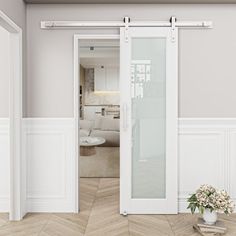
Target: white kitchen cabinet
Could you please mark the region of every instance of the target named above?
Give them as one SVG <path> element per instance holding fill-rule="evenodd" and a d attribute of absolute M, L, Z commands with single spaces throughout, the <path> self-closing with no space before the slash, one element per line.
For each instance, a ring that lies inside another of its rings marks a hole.
<path fill-rule="evenodd" d="M 100 67 L 99 68 L 95 68 L 94 71 L 95 86 L 94 90 L 97 91 L 119 91 L 119 68 L 112 67 L 103 67 L 105 68 Z"/>
<path fill-rule="evenodd" d="M 101 68 L 102 67 L 98 68 L 95 68 L 94 71 L 94 91 L 104 91 L 104 89 L 106 86 L 106 72 L 105 68 Z"/>
<path fill-rule="evenodd" d="M 119 69 L 117 68 L 106 68 L 106 89 L 109 91 L 118 91 L 119 89 Z"/>

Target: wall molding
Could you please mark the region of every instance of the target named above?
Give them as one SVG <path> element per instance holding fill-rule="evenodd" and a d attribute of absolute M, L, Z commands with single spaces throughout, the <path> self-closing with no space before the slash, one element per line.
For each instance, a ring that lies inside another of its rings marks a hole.
<path fill-rule="evenodd" d="M 26 206 L 28 212 L 74 212 L 74 200 L 72 184 L 73 184 L 74 160 L 74 118 L 25 118 L 23 121 L 23 154 L 26 158 Z"/>
<path fill-rule="evenodd" d="M 212 162 L 201 163 L 201 165 L 207 165 L 203 174 L 200 167 L 201 166 L 197 164 L 197 170 L 192 169 L 192 175 L 196 176 L 199 172 L 199 178 L 204 175 L 205 183 L 213 182 L 216 187 L 223 188 L 227 190 L 233 199 L 236 199 L 236 184 L 234 180 L 236 177 L 236 160 L 234 160 L 236 155 L 236 132 L 236 118 L 179 118 L 179 175 L 183 174 L 185 177 L 183 181 L 179 180 L 179 212 L 190 212 L 186 209 L 187 205 L 187 199 L 194 190 L 186 188 L 194 181 L 189 177 L 193 177 L 181 172 L 187 172 L 186 170 L 180 171 L 185 168 L 181 162 L 181 158 L 186 161 L 187 158 L 185 153 L 189 154 L 188 158 L 193 162 L 198 163 L 196 157 L 198 154 L 206 160 L 212 159 Z M 202 180 L 199 185 L 204 183 Z"/>
<path fill-rule="evenodd" d="M 5 135 L 9 136 L 9 129 L 10 123 L 8 118 L 0 118 L 0 135 Z"/>
<path fill-rule="evenodd" d="M 236 118 L 178 118 L 179 127 L 180 129 L 187 126 L 187 127 L 194 126 L 194 127 L 199 126 L 205 127 L 206 126 L 210 127 L 227 128 L 231 128 L 235 127 L 236 129 Z"/>
<path fill-rule="evenodd" d="M 231 194 L 233 198 L 236 198 L 236 186 L 234 186 L 233 178 L 236 178 L 236 176 L 233 171 L 232 162 L 232 152 L 236 153 L 236 149 L 232 148 L 236 145 L 236 119 L 232 118 L 181 118 L 178 120 L 179 126 L 179 175 L 184 175 L 179 184 L 179 212 L 188 212 L 187 208 L 187 198 L 195 189 L 188 188 L 191 184 L 188 174 L 186 166 L 185 166 L 189 158 L 192 162 L 198 155 L 204 160 L 204 158 L 212 159 L 212 162 L 206 163 L 210 166 L 206 166 L 204 176 L 201 180 L 195 182 L 196 187 L 203 183 L 204 179 L 206 184 L 211 181 L 215 185 L 219 187 L 224 188 Z M 73 118 L 28 118 L 23 121 L 28 128 L 28 133 L 33 127 L 34 131 L 51 130 L 52 126 L 55 133 L 55 127 L 61 129 L 61 124 L 69 124 L 73 126 Z M 50 209 L 50 198 L 46 199 L 47 203 L 43 198 L 39 198 L 37 204 L 35 204 L 35 210 L 36 212 L 40 204 L 45 209 Z M 197 169 L 193 168 L 193 174 L 201 176 L 201 172 Z M 211 169 L 214 162 L 216 162 L 214 166 L 212 171 Z M 191 153 L 185 156 L 185 152 Z M 195 155 L 191 156 L 192 151 Z M 233 140 L 235 140 L 235 145 L 233 144 Z M 208 174 L 208 169 L 211 170 Z"/>
<path fill-rule="evenodd" d="M 72 212 L 74 208 L 73 183 L 74 185 L 74 149 L 74 118 L 24 118 L 22 123 L 23 127 L 22 133 L 23 153 L 25 160 L 28 174 L 25 199 L 27 204 L 27 211 L 36 212 Z M 212 183 L 218 187 L 226 189 L 230 194 L 232 198 L 236 201 L 236 131 L 236 118 L 179 118 L 179 195 L 178 200 L 179 208 L 179 212 L 190 212 L 186 209 L 188 196 L 201 184 L 206 183 Z M 6 118 L 0 118 L 0 137 L 9 138 L 9 120 Z M 0 195 L 0 211 L 9 211 L 6 207 L 9 204 L 8 193 Z M 58 179 L 56 185 L 51 182 L 46 180 L 45 176 L 41 174 L 40 169 L 45 168 L 44 173 L 46 175 L 52 171 L 52 178 Z M 54 169 L 52 165 L 55 161 L 58 169 Z M 51 160 L 51 163 L 44 165 L 47 160 Z M 42 163 L 37 159 L 42 157 Z M 201 164 L 205 166 L 200 169 Z M 28 173 L 31 168 L 33 172 Z M 5 163 L 0 163 L 1 166 Z"/>

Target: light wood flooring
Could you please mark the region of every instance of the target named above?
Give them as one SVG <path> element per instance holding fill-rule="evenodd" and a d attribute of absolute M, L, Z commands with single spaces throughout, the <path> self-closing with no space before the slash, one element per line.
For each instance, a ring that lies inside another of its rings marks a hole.
<path fill-rule="evenodd" d="M 113 178 L 82 178 L 80 187 L 81 197 L 81 212 L 78 214 L 67 214 L 63 213 L 59 214 L 29 214 L 20 222 L 9 222 L 7 218 L 7 214 L 0 214 L 0 236 L 83 236 L 81 235 L 90 236 L 149 236 L 200 236 L 191 228 L 197 217 L 189 214 L 169 215 L 130 215 L 126 217 L 119 215 L 119 179 Z M 228 228 L 228 232 L 225 236 L 236 236 L 236 214 L 229 217 L 225 216 L 221 216 Z"/>

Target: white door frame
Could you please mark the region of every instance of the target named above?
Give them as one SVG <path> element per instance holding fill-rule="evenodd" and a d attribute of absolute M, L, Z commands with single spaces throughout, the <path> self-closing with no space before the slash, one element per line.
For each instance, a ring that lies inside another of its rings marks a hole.
<path fill-rule="evenodd" d="M 21 150 L 21 141 L 22 119 L 22 29 L 18 26 L 6 15 L 0 10 L 0 25 L 8 31 L 10 35 L 10 70 L 9 109 L 9 130 L 10 152 L 10 201 L 9 220 L 18 220 L 22 219 L 25 213 L 24 207 L 25 203 L 23 195 L 23 189 L 25 185 L 25 181 L 23 181 L 23 170 Z"/>
<path fill-rule="evenodd" d="M 121 38 L 119 34 L 93 34 L 89 35 L 85 34 L 75 34 L 74 37 L 74 126 L 75 148 L 75 156 L 74 161 L 75 165 L 74 174 L 74 179 L 75 181 L 72 186 L 73 186 L 73 192 L 75 205 L 74 206 L 74 211 L 75 213 L 79 212 L 79 181 L 80 176 L 79 169 L 80 152 L 79 145 L 79 122 L 80 118 L 79 113 L 79 91 L 80 84 L 79 80 L 80 72 L 79 61 L 80 63 L 79 56 L 79 40 L 82 39 L 117 39 Z"/>

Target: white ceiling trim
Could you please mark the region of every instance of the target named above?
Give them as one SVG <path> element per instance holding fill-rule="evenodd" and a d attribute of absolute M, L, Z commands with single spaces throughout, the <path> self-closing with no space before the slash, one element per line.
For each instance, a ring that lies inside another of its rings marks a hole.
<path fill-rule="evenodd" d="M 232 4 L 236 3 L 236 0 L 111 0 L 62 0 L 23 0 L 27 3 L 34 4 Z"/>

